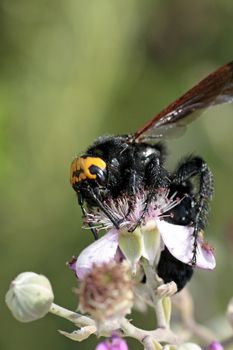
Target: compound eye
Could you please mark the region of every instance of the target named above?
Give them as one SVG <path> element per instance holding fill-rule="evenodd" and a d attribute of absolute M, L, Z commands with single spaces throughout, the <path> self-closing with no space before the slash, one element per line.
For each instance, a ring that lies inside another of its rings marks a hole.
<path fill-rule="evenodd" d="M 94 175 L 96 175 L 96 180 L 100 185 L 104 186 L 106 183 L 106 171 L 105 169 L 101 169 L 101 168 L 95 165 L 91 165 L 89 168 L 90 173 Z"/>

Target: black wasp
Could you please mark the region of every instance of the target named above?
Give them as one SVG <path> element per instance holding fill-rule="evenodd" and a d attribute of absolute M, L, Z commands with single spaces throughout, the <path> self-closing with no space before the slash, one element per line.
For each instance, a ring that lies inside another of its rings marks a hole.
<path fill-rule="evenodd" d="M 146 213 L 149 203 L 156 198 L 159 188 L 169 189 L 169 196 L 175 195 L 184 199 L 172 209 L 170 215 L 165 220 L 178 225 L 189 225 L 194 227 L 194 240 L 192 266 L 183 263 L 174 258 L 165 247 L 161 255 L 158 267 L 158 274 L 166 282 L 175 281 L 180 291 L 192 275 L 196 260 L 197 233 L 205 228 L 207 219 L 209 202 L 213 192 L 213 177 L 207 164 L 201 157 L 191 156 L 184 158 L 173 172 L 169 172 L 164 166 L 166 153 L 164 144 L 160 140 L 168 136 L 171 132 L 183 129 L 208 107 L 233 101 L 233 61 L 215 71 L 162 111 L 135 133 L 131 135 L 99 137 L 87 150 L 84 155 L 75 159 L 71 166 L 71 183 L 78 196 L 79 203 L 85 217 L 89 209 L 97 207 L 109 218 L 115 227 L 119 228 L 120 222 L 108 208 L 105 204 L 110 200 L 125 196 L 132 205 L 138 191 L 144 191 L 148 194 L 144 204 L 144 213 Z M 93 234 L 97 239 L 97 230 L 90 224 Z M 143 219 L 143 216 L 138 220 L 138 226 Z"/>

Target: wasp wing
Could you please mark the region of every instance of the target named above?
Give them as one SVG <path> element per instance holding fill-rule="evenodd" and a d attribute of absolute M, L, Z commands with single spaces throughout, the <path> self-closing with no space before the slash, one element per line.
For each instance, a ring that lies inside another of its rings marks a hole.
<path fill-rule="evenodd" d="M 233 62 L 232 62 L 223 66 L 212 73 L 175 101 L 162 111 L 135 133 L 134 140 L 138 142 L 149 142 L 169 135 L 175 133 L 182 131 L 185 127 L 188 124 L 198 117 L 208 107 L 220 104 L 233 102 Z"/>

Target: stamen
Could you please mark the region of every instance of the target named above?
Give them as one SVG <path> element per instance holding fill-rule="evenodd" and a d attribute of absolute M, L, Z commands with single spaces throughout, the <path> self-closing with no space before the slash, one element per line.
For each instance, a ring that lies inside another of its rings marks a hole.
<path fill-rule="evenodd" d="M 144 221 L 160 218 L 170 217 L 170 214 L 164 215 L 164 214 L 172 209 L 176 206 L 181 203 L 185 196 L 180 199 L 176 198 L 177 192 L 173 193 L 169 199 L 168 197 L 169 193 L 169 189 L 159 189 L 155 197 L 148 206 L 146 213 L 144 213 L 145 209 L 145 204 L 148 198 L 149 193 L 146 191 L 138 192 L 135 197 L 132 205 L 132 198 L 125 194 L 120 197 L 116 199 L 110 199 L 104 203 L 106 210 L 120 222 L 119 227 L 121 228 L 125 227 L 129 229 L 138 223 L 138 221 L 144 216 Z M 84 225 L 90 224 L 90 223 L 100 230 L 108 230 L 112 228 L 113 224 L 109 218 L 98 208 L 93 208 L 86 216 L 84 223 Z"/>

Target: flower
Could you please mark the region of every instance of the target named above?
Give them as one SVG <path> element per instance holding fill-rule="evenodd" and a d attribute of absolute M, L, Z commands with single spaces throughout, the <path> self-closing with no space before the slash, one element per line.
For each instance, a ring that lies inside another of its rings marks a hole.
<path fill-rule="evenodd" d="M 161 251 L 166 247 L 175 258 L 186 264 L 192 265 L 194 238 L 193 233 L 195 229 L 191 226 L 184 226 L 172 224 L 164 220 L 167 212 L 180 203 L 181 199 L 174 199 L 174 195 L 168 199 L 168 191 L 162 188 L 158 193 L 155 201 L 151 202 L 143 218 L 141 225 L 131 232 L 132 229 L 137 226 L 138 221 L 143 215 L 147 193 L 139 194 L 135 197 L 135 202 L 131 209 L 127 197 L 122 197 L 116 200 L 110 200 L 106 205 L 109 212 L 121 222 L 119 231 L 115 228 L 109 218 L 101 211 L 97 210 L 87 214 L 87 221 L 93 225 L 109 230 L 105 235 L 84 249 L 78 257 L 76 262 L 72 261 L 72 267 L 75 271 L 79 279 L 84 278 L 85 274 L 91 270 L 93 264 L 100 264 L 119 259 L 119 251 L 123 257 L 127 259 L 133 272 L 137 272 L 138 263 L 141 257 L 145 258 L 149 261 L 150 265 L 155 265 L 158 261 Z M 204 240 L 202 232 L 199 232 L 197 240 L 196 259 L 196 267 L 204 269 L 214 269 L 216 264 L 212 249 Z"/>
<path fill-rule="evenodd" d="M 128 350 L 128 347 L 126 341 L 119 337 L 115 335 L 114 334 L 111 338 L 111 340 L 106 340 L 98 344 L 95 350 Z"/>
<path fill-rule="evenodd" d="M 133 304 L 133 285 L 129 268 L 126 262 L 118 263 L 114 261 L 107 264 L 105 263 L 101 265 L 93 265 L 92 270 L 86 274 L 84 279 L 80 282 L 80 287 L 78 291 L 79 297 L 79 307 L 81 311 L 89 313 L 100 326 L 108 321 L 112 321 L 116 323 L 122 319 L 127 313 L 129 313 Z M 116 327 L 117 329 L 118 323 Z"/>
<path fill-rule="evenodd" d="M 51 285 L 49 281 L 45 276 L 41 275 L 31 272 L 25 272 L 18 275 L 11 283 L 10 288 L 7 293 L 5 299 L 7 305 L 11 311 L 14 317 L 19 321 L 24 322 L 28 322 L 39 319 L 43 317 L 48 313 L 53 302 L 54 297 Z"/>
<path fill-rule="evenodd" d="M 215 341 L 211 342 L 211 343 L 208 348 L 208 350 L 224 350 L 224 348 L 218 341 Z"/>

